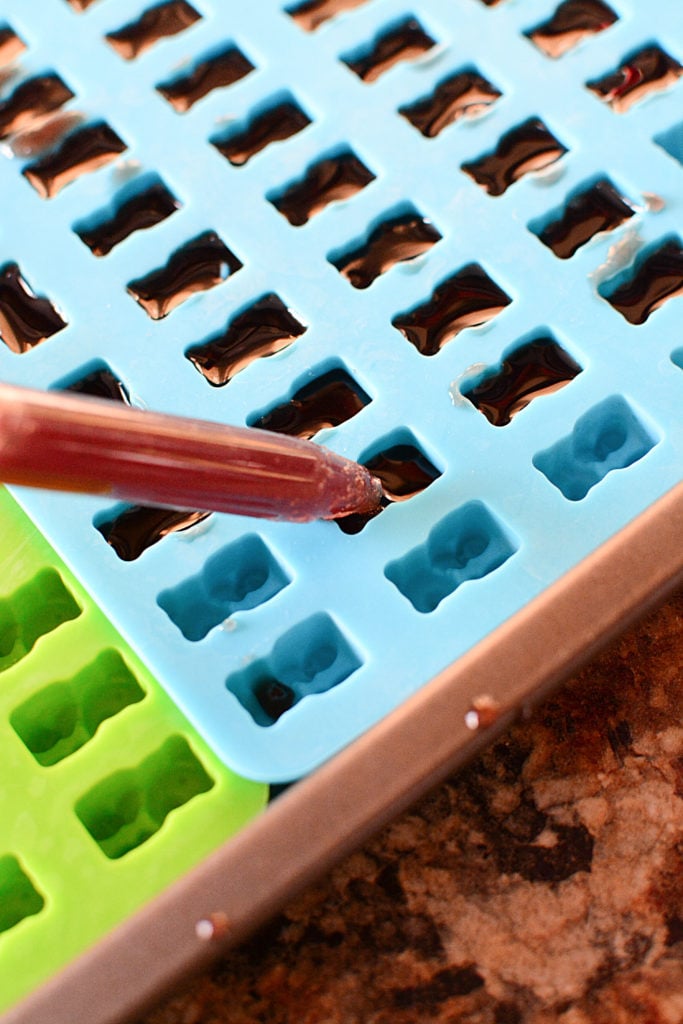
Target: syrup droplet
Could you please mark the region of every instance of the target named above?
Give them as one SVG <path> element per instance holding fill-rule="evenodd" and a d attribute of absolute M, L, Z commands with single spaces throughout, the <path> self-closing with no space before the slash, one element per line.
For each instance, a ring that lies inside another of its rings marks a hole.
<path fill-rule="evenodd" d="M 484 694 L 476 697 L 472 700 L 472 705 L 465 715 L 465 724 L 468 729 L 475 731 L 480 728 L 488 728 L 495 723 L 500 714 L 500 707 L 499 702 L 489 695 Z"/>
<path fill-rule="evenodd" d="M 202 344 L 190 348 L 185 354 L 212 386 L 224 386 L 239 372 L 256 360 L 273 354 L 287 347 L 306 331 L 306 327 L 296 319 L 277 295 L 271 293 L 262 297 L 234 318 L 223 333 Z"/>
<path fill-rule="evenodd" d="M 478 264 L 469 264 L 438 286 L 427 302 L 406 313 L 400 314 L 393 319 L 392 324 L 425 356 L 435 356 L 444 345 L 464 329 L 486 323 L 497 315 L 512 300 L 492 280 Z"/>

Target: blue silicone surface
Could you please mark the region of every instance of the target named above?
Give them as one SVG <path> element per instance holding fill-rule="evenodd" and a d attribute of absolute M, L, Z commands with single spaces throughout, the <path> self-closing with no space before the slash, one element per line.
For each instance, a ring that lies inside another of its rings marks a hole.
<path fill-rule="evenodd" d="M 121 560 L 96 527 L 112 510 L 105 500 L 17 490 L 23 505 L 202 734 L 231 767 L 249 777 L 272 781 L 295 779 L 332 755 L 554 582 L 679 481 L 683 462 L 681 322 L 683 158 L 683 8 L 677 0 L 609 0 L 614 23 L 582 38 L 562 56 L 550 58 L 527 34 L 553 16 L 557 0 L 366 0 L 310 31 L 275 0 L 245 4 L 192 0 L 193 23 L 127 61 L 104 37 L 141 17 L 145 0 L 0 0 L 0 19 L 25 42 L 2 96 L 8 97 L 22 79 L 55 70 L 74 95 L 63 109 L 81 112 L 86 123 L 106 120 L 127 149 L 45 199 L 23 172 L 35 158 L 13 155 L 9 143 L 0 162 L 0 263 L 16 263 L 29 288 L 55 305 L 67 325 L 21 355 L 0 344 L 0 376 L 8 381 L 49 389 L 106 363 L 141 406 L 236 424 L 247 424 L 332 368 L 343 368 L 369 400 L 357 414 L 314 439 L 351 458 L 367 459 L 396 443 L 415 445 L 440 474 L 421 494 L 393 504 L 355 536 L 330 523 L 297 525 L 215 515 L 189 530 L 166 537 L 132 561 Z M 522 344 L 550 336 L 582 370 L 561 389 L 534 399 L 505 425 L 496 427 L 465 395 Z M 218 334 L 246 308 L 275 292 L 306 329 L 278 354 L 253 360 L 223 386 L 211 386 L 186 352 Z M 509 299 L 486 324 L 463 328 L 428 356 L 392 323 L 423 307 L 437 289 L 471 264 L 477 264 Z M 163 265 L 185 242 L 214 230 L 235 257 L 216 286 L 194 294 L 162 319 L 153 320 L 126 287 Z M 386 220 L 418 213 L 442 236 L 421 255 L 387 268 L 366 288 L 354 288 L 337 266 Z M 273 203 L 317 161 L 349 150 L 375 177 L 354 195 L 328 205 L 300 227 L 289 223 Z M 98 259 L 74 230 L 111 214 L 144 175 L 157 175 L 176 199 L 180 209 L 150 229 L 137 231 Z M 607 178 L 633 214 L 612 231 L 598 234 L 563 260 L 537 236 L 600 178 Z M 500 94 L 475 116 L 459 119 L 428 139 L 401 113 L 453 75 L 473 68 Z M 540 171 L 522 157 L 504 194 L 490 194 L 465 171 L 528 119 L 540 119 L 555 141 L 557 158 Z M 255 69 L 180 112 L 157 90 L 229 44 L 238 48 Z M 281 101 L 297 103 L 311 123 L 237 166 L 216 147 Z M 634 325 L 608 300 L 666 246 L 671 268 L 647 322 Z M 670 61 L 656 87 L 606 101 L 588 87 L 655 45 Z M 350 66 L 412 17 L 433 42 L 366 82 Z M 294 705 L 273 723 L 254 694 L 270 678 L 288 686 Z"/>

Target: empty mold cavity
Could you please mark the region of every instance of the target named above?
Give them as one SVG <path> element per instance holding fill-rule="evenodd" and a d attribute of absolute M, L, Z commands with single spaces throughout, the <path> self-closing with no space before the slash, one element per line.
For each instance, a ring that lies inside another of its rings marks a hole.
<path fill-rule="evenodd" d="M 570 435 L 534 456 L 533 463 L 568 500 L 575 501 L 583 499 L 592 488 L 603 480 L 610 472 L 630 466 L 649 452 L 657 442 L 641 422 L 623 397 L 613 395 L 592 408 L 578 419 Z"/>
<path fill-rule="evenodd" d="M 299 27 L 308 32 L 314 31 L 327 21 L 344 12 L 360 6 L 369 0 L 305 0 L 305 2 L 296 4 L 286 9 L 286 11 Z"/>
<path fill-rule="evenodd" d="M 185 637 L 191 641 L 200 641 L 216 626 L 223 622 L 236 612 L 255 608 L 269 600 L 291 581 L 263 541 L 256 535 L 248 535 L 221 549 L 208 560 L 200 573 L 159 594 L 157 602 Z"/>
<path fill-rule="evenodd" d="M 558 258 L 568 259 L 581 247 L 600 233 L 613 231 L 634 215 L 634 209 L 607 178 L 600 178 L 587 187 L 583 186 L 571 195 L 563 208 L 556 210 L 548 217 L 532 222 L 528 227 Z"/>
<path fill-rule="evenodd" d="M 322 429 L 339 426 L 357 414 L 370 402 L 370 398 L 343 367 L 336 366 L 296 390 L 288 400 L 250 418 L 249 426 L 302 438 L 310 439 Z"/>
<path fill-rule="evenodd" d="M 176 510 L 165 508 L 137 506 L 127 507 L 106 513 L 96 519 L 94 525 L 122 561 L 133 561 L 140 557 L 144 552 L 170 534 L 184 531 L 208 518 L 211 513 L 204 511 Z"/>
<path fill-rule="evenodd" d="M 665 150 L 666 153 L 683 165 L 683 121 L 654 137 L 655 143 Z"/>
<path fill-rule="evenodd" d="M 475 160 L 461 164 L 462 170 L 467 174 L 491 196 L 503 195 L 511 185 L 527 174 L 544 169 L 556 162 L 567 152 L 567 148 L 555 138 L 539 118 L 531 118 L 502 135 L 494 151 Z"/>
<path fill-rule="evenodd" d="M 75 95 L 56 73 L 46 73 L 20 83 L 6 99 L 0 103 L 0 139 L 4 139 L 13 134 L 29 127 L 34 122 L 63 106 L 63 105 Z"/>
<path fill-rule="evenodd" d="M 145 10 L 138 19 L 125 25 L 119 29 L 106 34 L 105 38 L 121 57 L 127 60 L 135 59 L 160 40 L 177 35 L 188 28 L 200 19 L 201 15 L 185 0 L 169 0 L 169 2 L 159 4 Z"/>
<path fill-rule="evenodd" d="M 381 482 L 383 494 L 381 508 L 370 513 L 349 515 L 336 520 L 337 525 L 345 534 L 357 534 L 388 505 L 408 500 L 428 488 L 441 474 L 425 454 L 410 431 L 403 429 L 374 446 L 369 452 L 362 455 L 359 460 Z"/>
<path fill-rule="evenodd" d="M 0 66 L 4 66 L 9 64 L 13 61 L 26 49 L 26 45 L 16 33 L 6 23 L 0 26 Z"/>
<path fill-rule="evenodd" d="M 0 671 L 7 669 L 29 654 L 38 640 L 63 624 L 76 618 L 81 614 L 81 609 L 56 570 L 49 568 L 42 571 L 7 596 L 0 597 Z"/>
<path fill-rule="evenodd" d="M 224 386 L 239 372 L 256 360 L 272 355 L 286 348 L 308 329 L 293 314 L 276 294 L 270 293 L 260 298 L 231 319 L 223 332 L 187 350 L 186 355 L 210 384 L 216 387 Z"/>
<path fill-rule="evenodd" d="M 58 194 L 63 188 L 83 175 L 92 172 L 114 160 L 127 149 L 126 145 L 106 123 L 101 122 L 77 128 L 66 136 L 57 147 L 24 168 L 22 173 L 43 198 L 51 198 Z"/>
<path fill-rule="evenodd" d="M 78 750 L 92 739 L 103 722 L 143 699 L 145 693 L 117 650 L 109 649 L 102 652 L 89 664 L 69 680 L 52 683 L 36 693 L 11 713 L 10 722 L 14 730 L 39 764 L 45 767 L 58 763 Z"/>
<path fill-rule="evenodd" d="M 23 920 L 40 912 L 45 904 L 45 900 L 35 887 L 32 881 L 17 858 L 9 854 L 0 857 L 0 933 L 8 931 Z"/>
<path fill-rule="evenodd" d="M 24 354 L 61 330 L 67 325 L 55 307 L 47 298 L 36 296 L 22 275 L 17 263 L 9 263 L 0 269 L 0 337 L 6 346 L 16 354 Z"/>
<path fill-rule="evenodd" d="M 211 144 L 234 166 L 241 166 L 247 163 L 250 159 L 270 145 L 288 139 L 301 131 L 311 123 L 311 119 L 290 96 L 276 101 L 264 109 L 262 108 L 250 119 L 246 125 L 210 139 Z"/>
<path fill-rule="evenodd" d="M 398 263 L 412 260 L 429 250 L 442 236 L 430 221 L 414 210 L 406 210 L 377 223 L 362 244 L 354 243 L 353 248 L 329 254 L 327 259 L 357 289 L 366 289 L 380 276 Z"/>
<path fill-rule="evenodd" d="M 563 387 L 581 372 L 581 368 L 571 356 L 549 335 L 543 334 L 513 349 L 495 368 L 485 370 L 474 383 L 463 389 L 462 393 L 494 426 L 506 426 L 511 419 L 537 397 L 553 393 Z"/>
<path fill-rule="evenodd" d="M 498 286 L 478 264 L 468 264 L 451 277 L 440 283 L 427 301 L 411 310 L 393 317 L 392 323 L 423 356 L 435 356 L 445 344 L 466 328 L 483 325 L 500 313 L 511 301 L 510 297 Z"/>
<path fill-rule="evenodd" d="M 238 81 L 254 70 L 254 66 L 236 46 L 229 46 L 205 56 L 193 65 L 191 70 L 157 85 L 157 90 L 173 107 L 179 113 L 186 113 L 200 100 L 216 89 L 224 88 Z"/>
<path fill-rule="evenodd" d="M 153 320 L 162 319 L 193 294 L 211 289 L 224 281 L 242 267 L 242 263 L 223 242 L 214 231 L 207 231 L 186 243 L 172 254 L 165 266 L 127 284 L 127 290 Z"/>
<path fill-rule="evenodd" d="M 667 301 L 683 293 L 683 248 L 678 238 L 672 238 L 661 244 L 648 248 L 636 261 L 634 266 L 600 286 L 599 292 L 626 320 L 635 325 L 643 324 L 650 316 Z"/>
<path fill-rule="evenodd" d="M 625 113 L 633 106 L 652 94 L 671 87 L 683 73 L 683 66 L 657 45 L 653 44 L 627 56 L 619 67 L 603 76 L 586 83 L 587 88 L 619 114 Z"/>
<path fill-rule="evenodd" d="M 552 58 L 558 58 L 588 38 L 608 28 L 618 20 L 617 15 L 603 0 L 565 0 L 556 9 L 550 18 L 526 32 L 527 37 L 545 54 Z"/>
<path fill-rule="evenodd" d="M 439 82 L 431 94 L 413 103 L 399 108 L 399 113 L 427 138 L 435 138 L 449 125 L 461 119 L 467 119 L 481 115 L 503 94 L 473 67 L 461 71 Z"/>
<path fill-rule="evenodd" d="M 516 551 L 516 546 L 502 526 L 483 503 L 475 500 L 469 502 L 450 513 L 433 527 L 424 543 L 386 566 L 385 575 L 410 602 L 419 613 L 433 612 L 441 602 L 465 582 L 481 579 L 500 567 Z"/>
<path fill-rule="evenodd" d="M 76 802 L 75 811 L 82 824 L 109 859 L 118 859 L 148 841 L 163 825 L 169 814 L 213 787 L 214 782 L 183 737 L 177 735 L 171 737 L 156 751 L 143 760 L 137 767 L 116 772 L 96 785 Z"/>
<path fill-rule="evenodd" d="M 363 189 L 375 179 L 375 175 L 348 149 L 327 157 L 310 166 L 302 179 L 289 185 L 284 189 L 267 197 L 272 204 L 294 226 L 304 225 L 316 214 L 333 202 L 348 199 Z"/>
<path fill-rule="evenodd" d="M 181 204 L 156 175 L 145 175 L 131 183 L 119 192 L 111 205 L 74 224 L 73 230 L 96 257 L 103 257 L 138 230 L 146 230 L 162 222 L 179 209 Z"/>
<path fill-rule="evenodd" d="M 122 403 L 126 405 L 131 405 L 129 393 L 123 381 L 104 362 L 98 361 L 89 368 L 59 381 L 53 386 L 55 390 L 64 390 L 87 396 L 102 398 Z"/>
<path fill-rule="evenodd" d="M 372 83 L 392 67 L 402 61 L 413 61 L 436 46 L 435 40 L 428 35 L 417 20 L 412 16 L 386 30 L 374 40 L 371 46 L 355 53 L 341 57 L 342 61 L 366 83 Z"/>
<path fill-rule="evenodd" d="M 252 662 L 247 668 L 230 676 L 226 683 L 228 690 L 233 693 L 259 726 L 270 726 L 304 697 L 323 693 L 340 684 L 361 666 L 361 660 L 330 616 L 325 613 L 318 613 L 291 629 L 276 642 L 269 656 Z"/>

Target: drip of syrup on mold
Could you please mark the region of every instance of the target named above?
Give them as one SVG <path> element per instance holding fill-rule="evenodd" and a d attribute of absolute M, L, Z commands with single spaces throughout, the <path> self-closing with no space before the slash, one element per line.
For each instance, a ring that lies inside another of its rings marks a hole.
<path fill-rule="evenodd" d="M 207 290 L 219 284 L 242 267 L 242 263 L 227 247 L 215 232 L 209 230 L 192 240 L 173 253 L 165 266 L 129 283 L 127 289 L 152 319 L 157 320 L 163 318 L 194 293 Z"/>
<path fill-rule="evenodd" d="M 136 231 L 150 228 L 163 221 L 179 208 L 180 204 L 162 183 L 156 183 L 121 204 L 110 219 L 102 221 L 91 227 L 77 227 L 76 232 L 81 239 L 96 256 L 101 257 L 108 254 L 113 248 Z"/>
<path fill-rule="evenodd" d="M 306 331 L 306 327 L 296 319 L 277 295 L 271 293 L 262 297 L 233 319 L 222 334 L 188 350 L 186 356 L 212 385 L 218 387 L 226 385 L 235 375 L 256 360 L 279 352 L 291 344 Z"/>
<path fill-rule="evenodd" d="M 352 153 L 345 153 L 338 156 L 322 160 L 310 168 L 302 180 L 292 185 L 271 202 L 287 219 L 294 226 L 304 225 L 317 213 L 333 202 L 347 199 L 359 192 L 375 179 L 375 175 Z"/>
<path fill-rule="evenodd" d="M 90 124 L 78 129 L 66 136 L 56 149 L 49 152 L 43 157 L 25 167 L 23 173 L 42 198 L 51 198 L 72 182 L 84 174 L 93 171 L 111 161 L 127 149 L 126 145 L 105 122 Z"/>
<path fill-rule="evenodd" d="M 418 214 L 413 214 L 386 221 L 373 230 L 364 245 L 331 261 L 341 274 L 347 278 L 354 288 L 364 289 L 370 286 L 378 277 L 396 264 L 414 259 L 430 249 L 442 236 L 432 223 Z"/>
<path fill-rule="evenodd" d="M 475 70 L 468 70 L 455 75 L 438 85 L 431 95 L 413 104 L 399 108 L 399 113 L 427 138 L 437 137 L 446 127 L 460 119 L 478 116 L 490 107 L 502 94 L 496 88 Z"/>
<path fill-rule="evenodd" d="M 140 506 L 130 506 L 113 519 L 96 527 L 121 560 L 132 561 L 140 557 L 145 551 L 171 533 L 185 530 L 209 517 L 210 513 L 205 511 L 192 511 Z"/>
<path fill-rule="evenodd" d="M 0 271 L 0 337 L 10 350 L 17 354 L 25 353 L 67 326 L 65 322 L 49 300 L 33 294 L 22 276 L 17 263 L 8 263 Z"/>
<path fill-rule="evenodd" d="M 226 87 L 241 79 L 254 70 L 254 65 L 234 46 L 228 48 L 197 65 L 190 73 L 158 85 L 157 89 L 180 114 L 190 109 L 200 100 L 216 89 Z"/>
<path fill-rule="evenodd" d="M 569 200 L 560 218 L 548 224 L 537 237 L 561 259 L 570 258 L 582 246 L 600 232 L 612 231 L 634 215 L 634 210 L 621 196 L 607 179 L 602 179 L 585 192 L 575 196 Z"/>
<path fill-rule="evenodd" d="M 608 28 L 618 20 L 614 11 L 602 0 L 564 0 L 550 18 L 527 33 L 536 46 L 551 58 L 558 58 L 576 46 L 586 38 L 601 32 Z"/>
<path fill-rule="evenodd" d="M 105 37 L 112 47 L 126 60 L 131 60 L 139 56 L 161 39 L 171 37 L 183 31 L 200 19 L 201 15 L 185 0 L 170 0 L 147 9 L 137 20 L 109 33 Z"/>
<path fill-rule="evenodd" d="M 406 313 L 400 314 L 391 322 L 424 356 L 435 356 L 446 343 L 466 328 L 485 324 L 499 313 L 512 301 L 491 279 L 479 265 L 470 263 L 449 279 L 440 284 L 426 303 Z"/>
<path fill-rule="evenodd" d="M 356 58 L 349 58 L 344 60 L 348 67 L 353 71 L 366 83 L 371 83 L 399 62 L 415 60 L 436 45 L 434 40 L 424 30 L 416 19 L 412 17 L 380 37 L 372 49 Z"/>
<path fill-rule="evenodd" d="M 245 130 L 224 138 L 215 138 L 210 141 L 230 163 L 236 166 L 243 166 L 254 156 L 268 146 L 276 142 L 283 141 L 300 132 L 311 123 L 310 118 L 294 102 L 285 102 L 269 109 L 252 119 Z"/>
<path fill-rule="evenodd" d="M 473 389 L 462 393 L 494 426 L 505 426 L 536 397 L 553 393 L 563 387 L 581 372 L 581 367 L 550 337 L 537 339 L 517 349 L 502 361 L 499 371 L 482 379 Z"/>
<path fill-rule="evenodd" d="M 462 170 L 469 175 L 492 196 L 500 196 L 516 181 L 528 173 L 541 170 L 551 165 L 561 158 L 567 151 L 566 147 L 551 134 L 539 118 L 531 118 L 503 135 L 494 151 L 476 160 L 462 164 Z"/>
<path fill-rule="evenodd" d="M 324 428 L 335 427 L 355 416 L 370 402 L 370 398 L 343 369 L 334 369 L 298 390 L 289 401 L 272 409 L 249 424 L 254 427 L 301 438 L 309 439 Z"/>

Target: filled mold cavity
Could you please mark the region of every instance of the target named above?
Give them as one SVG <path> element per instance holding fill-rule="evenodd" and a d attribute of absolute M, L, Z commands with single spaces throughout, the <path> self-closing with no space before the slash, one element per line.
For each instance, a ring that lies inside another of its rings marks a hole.
<path fill-rule="evenodd" d="M 52 386 L 54 390 L 67 391 L 82 395 L 106 399 L 130 406 L 131 402 L 129 391 L 120 376 L 114 373 L 108 365 L 102 361 L 98 360 L 88 366 L 58 381 Z"/>
<path fill-rule="evenodd" d="M 25 130 L 44 117 L 60 108 L 75 95 L 56 73 L 46 73 L 41 75 L 22 81 L 7 98 L 0 103 L 0 139 L 5 139 L 12 134 Z"/>
<path fill-rule="evenodd" d="M 399 263 L 413 260 L 425 253 L 443 237 L 431 222 L 411 207 L 406 207 L 382 219 L 372 227 L 365 240 L 341 251 L 328 254 L 328 261 L 357 289 L 366 289 L 380 276 Z"/>
<path fill-rule="evenodd" d="M 669 88 L 674 85 L 683 73 L 683 66 L 657 44 L 651 44 L 627 56 L 616 69 L 600 77 L 587 82 L 586 87 L 618 114 L 623 114 L 647 97 Z"/>
<path fill-rule="evenodd" d="M 339 426 L 360 412 L 372 400 L 342 365 L 336 365 L 298 386 L 287 400 L 249 418 L 249 426 L 306 439 L 310 439 L 322 429 Z"/>
<path fill-rule="evenodd" d="M 157 175 L 142 175 L 119 191 L 111 205 L 74 224 L 72 229 L 96 257 L 106 256 L 118 245 L 138 230 L 146 230 L 164 221 L 180 208 L 181 204 Z"/>
<path fill-rule="evenodd" d="M 306 331 L 307 327 L 299 320 L 276 294 L 270 292 L 245 308 L 229 321 L 224 331 L 202 343 L 187 350 L 186 356 L 213 387 L 224 387 L 237 374 L 258 359 L 267 357 L 285 349 Z"/>
<path fill-rule="evenodd" d="M 271 599 L 289 583 L 290 579 L 259 536 L 254 534 L 244 537 L 221 549 L 208 560 L 200 573 L 159 594 L 157 602 L 186 639 L 194 642 L 201 640 L 215 627 L 222 623 L 235 613 L 255 608 Z"/>
<path fill-rule="evenodd" d="M 0 68 L 9 65 L 26 50 L 26 45 L 23 41 L 11 27 L 5 23 L 0 25 Z"/>
<path fill-rule="evenodd" d="M 30 653 L 38 640 L 67 622 L 77 618 L 81 613 L 80 607 L 57 571 L 51 568 L 46 568 L 8 595 L 0 597 L 0 672 L 8 669 Z"/>
<path fill-rule="evenodd" d="M 79 127 L 66 135 L 56 147 L 26 166 L 22 172 L 42 198 L 53 198 L 65 187 L 87 173 L 91 173 L 113 161 L 127 149 L 126 145 L 107 123 L 99 122 Z"/>
<path fill-rule="evenodd" d="M 139 18 L 105 35 L 107 41 L 121 57 L 127 60 L 135 59 L 162 39 L 169 38 L 186 30 L 202 17 L 186 0 L 169 0 L 145 9 Z"/>
<path fill-rule="evenodd" d="M 45 904 L 45 900 L 38 890 L 18 859 L 14 855 L 6 854 L 0 857 L 0 933 L 6 932 L 27 918 L 39 914 Z"/>
<path fill-rule="evenodd" d="M 342 201 L 350 198 L 362 190 L 375 179 L 374 175 L 350 149 L 344 149 L 309 166 L 303 178 L 290 184 L 283 190 L 271 193 L 267 197 L 274 207 L 294 226 L 302 226 L 333 202 Z"/>
<path fill-rule="evenodd" d="M 214 231 L 206 231 L 183 245 L 172 254 L 165 266 L 128 283 L 127 290 L 145 311 L 152 320 L 160 320 L 194 294 L 208 290 L 220 284 L 240 269 L 243 264 L 225 244 Z"/>
<path fill-rule="evenodd" d="M 464 583 L 481 579 L 498 569 L 513 555 L 517 547 L 510 535 L 482 502 L 474 500 L 451 512 L 432 528 L 425 542 L 386 566 L 385 575 L 410 602 L 417 611 L 426 614 L 434 611 L 442 601 Z"/>
<path fill-rule="evenodd" d="M 365 4 L 369 0 L 303 0 L 305 1 L 286 8 L 286 12 L 303 31 L 313 32 L 323 24 L 340 14 Z"/>
<path fill-rule="evenodd" d="M 683 247 L 679 238 L 672 237 L 645 250 L 632 267 L 601 285 L 599 289 L 599 294 L 631 324 L 640 325 L 646 322 L 653 313 L 671 299 L 683 294 Z"/>
<path fill-rule="evenodd" d="M 612 471 L 626 468 L 643 458 L 658 441 L 639 419 L 624 398 L 618 395 L 607 398 L 580 417 L 569 435 L 533 457 L 533 464 L 570 501 L 580 501 Z"/>
<path fill-rule="evenodd" d="M 616 13 L 602 0 L 564 0 L 548 19 L 526 32 L 526 36 L 548 57 L 558 58 L 577 46 L 585 40 L 607 29 L 618 20 Z"/>
<path fill-rule="evenodd" d="M 463 163 L 460 168 L 467 174 L 491 196 L 502 196 L 511 185 L 529 173 L 541 171 L 556 163 L 567 151 L 566 147 L 553 135 L 539 118 L 534 117 L 513 128 L 502 136 L 494 150 L 475 160 Z"/>
<path fill-rule="evenodd" d="M 21 273 L 17 263 L 9 263 L 0 268 L 0 338 L 14 354 L 24 354 L 65 328 L 67 324 L 51 301 L 46 298 L 35 295 Z"/>
<path fill-rule="evenodd" d="M 654 142 L 663 149 L 669 156 L 678 161 L 679 164 L 683 165 L 683 120 L 679 123 L 667 130 L 654 136 Z"/>
<path fill-rule="evenodd" d="M 143 699 L 146 694 L 119 653 L 112 648 L 103 651 L 89 664 L 68 680 L 53 683 L 43 688 L 14 710 L 9 717 L 11 726 L 39 764 L 45 767 L 54 765 L 77 751 L 92 739 L 103 722 Z"/>
<path fill-rule="evenodd" d="M 291 629 L 277 640 L 269 656 L 254 661 L 243 670 L 228 677 L 226 685 L 259 726 L 271 726 L 303 698 L 324 693 L 348 679 L 362 664 L 360 658 L 329 614 L 321 612 L 314 615 Z"/>
<path fill-rule="evenodd" d="M 467 68 L 439 82 L 431 94 L 407 105 L 400 107 L 398 112 L 412 124 L 425 138 L 435 138 L 448 126 L 461 119 L 469 119 L 483 115 L 503 94 L 474 68 Z"/>
<path fill-rule="evenodd" d="M 414 61 L 433 48 L 436 44 L 435 40 L 427 33 L 416 18 L 410 17 L 386 29 L 374 39 L 371 45 L 341 58 L 344 63 L 365 83 L 372 83 L 397 64 L 404 61 Z"/>
<path fill-rule="evenodd" d="M 108 511 L 100 515 L 94 522 L 95 527 L 119 558 L 124 561 L 133 561 L 138 559 L 143 553 L 169 535 L 186 530 L 208 519 L 211 513 L 204 511 L 181 510 L 133 505 Z"/>
<path fill-rule="evenodd" d="M 179 113 L 184 113 L 191 109 L 195 104 L 215 90 L 228 87 L 246 76 L 256 68 L 247 57 L 236 47 L 231 45 L 220 49 L 204 56 L 192 66 L 191 70 L 157 85 L 157 90 L 173 107 Z"/>
<path fill-rule="evenodd" d="M 358 461 L 367 468 L 382 484 L 383 497 L 381 507 L 370 513 L 349 515 L 336 520 L 337 526 L 346 534 L 357 534 L 386 507 L 393 503 L 407 501 L 425 490 L 441 476 L 441 472 L 424 453 L 411 431 L 404 428 L 385 438 L 361 455 Z"/>
<path fill-rule="evenodd" d="M 565 386 L 579 374 L 582 368 L 558 343 L 551 335 L 543 332 L 517 346 L 505 356 L 497 367 L 487 369 L 472 382 L 462 389 L 463 396 L 495 426 L 505 426 L 532 401 L 540 396 L 552 394 Z"/>
<path fill-rule="evenodd" d="M 433 356 L 464 329 L 486 324 L 500 313 L 511 301 L 510 297 L 493 281 L 479 264 L 468 264 L 451 277 L 440 283 L 426 302 L 408 311 L 395 316 L 392 323 L 423 356 Z"/>
<path fill-rule="evenodd" d="M 214 782 L 183 736 L 175 735 L 166 740 L 162 746 L 143 760 L 137 767 L 119 771 L 98 783 L 76 802 L 75 809 L 78 818 L 108 859 L 119 859 L 146 842 L 161 829 L 169 815 L 193 799 L 213 788 Z"/>
<path fill-rule="evenodd" d="M 530 223 L 529 228 L 559 259 L 567 259 L 574 255 L 580 248 L 599 234 L 615 230 L 634 215 L 635 209 L 606 177 L 601 177 L 591 183 L 588 187 L 584 184 L 570 195 L 564 207 L 554 210 L 550 215 Z"/>
<path fill-rule="evenodd" d="M 213 137 L 209 141 L 233 166 L 243 166 L 256 155 L 273 144 L 287 140 L 305 129 L 311 122 L 311 118 L 289 94 L 284 94 L 270 99 L 266 105 L 260 107 L 247 122 Z"/>

